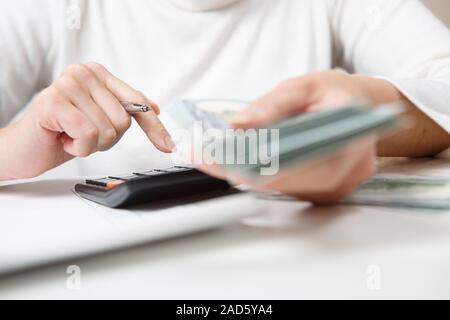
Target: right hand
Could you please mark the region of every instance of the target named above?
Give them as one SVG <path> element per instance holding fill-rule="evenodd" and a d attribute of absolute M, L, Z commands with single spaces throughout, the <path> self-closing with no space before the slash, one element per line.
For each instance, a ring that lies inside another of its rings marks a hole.
<path fill-rule="evenodd" d="M 114 76 L 102 66 L 96 63 L 88 63 L 69 66 L 58 80 L 40 93 L 29 110 L 20 121 L 5 129 L 6 137 L 2 137 L 9 145 L 8 155 L 10 161 L 5 161 L 10 167 L 5 176 L 11 179 L 32 177 L 37 176 L 75 157 L 86 157 L 95 152 L 108 150 L 117 143 L 131 124 L 131 117 L 124 109 L 120 102 L 132 102 L 145 104 L 151 106 L 153 111 L 146 113 L 132 115 L 150 140 L 161 152 L 171 152 L 174 146 L 171 137 L 158 118 L 159 110 L 158 106 L 142 94 Z"/>

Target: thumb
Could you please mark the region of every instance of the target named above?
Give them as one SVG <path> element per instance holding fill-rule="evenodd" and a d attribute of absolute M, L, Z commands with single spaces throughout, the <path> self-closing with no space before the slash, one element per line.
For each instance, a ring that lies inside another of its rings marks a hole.
<path fill-rule="evenodd" d="M 236 115 L 232 120 L 232 125 L 236 128 L 252 128 L 259 127 L 273 123 L 292 115 L 305 111 L 308 106 L 312 103 L 312 93 L 305 90 L 302 86 L 289 84 L 296 80 L 291 80 L 282 84 L 267 94 L 261 97 L 252 103 L 242 112 Z"/>

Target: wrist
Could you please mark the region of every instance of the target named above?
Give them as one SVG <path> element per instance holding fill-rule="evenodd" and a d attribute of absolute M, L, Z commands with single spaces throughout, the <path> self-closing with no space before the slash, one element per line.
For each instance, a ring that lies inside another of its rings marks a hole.
<path fill-rule="evenodd" d="M 407 100 L 399 90 L 390 82 L 385 80 L 362 75 L 353 75 L 354 79 L 361 85 L 363 86 L 367 96 L 372 104 L 377 105 Z"/>
<path fill-rule="evenodd" d="M 16 144 L 13 142 L 18 139 L 18 124 L 14 123 L 4 128 L 0 129 L 0 180 L 11 180 L 19 178 L 15 173 L 17 169 L 17 165 Z"/>

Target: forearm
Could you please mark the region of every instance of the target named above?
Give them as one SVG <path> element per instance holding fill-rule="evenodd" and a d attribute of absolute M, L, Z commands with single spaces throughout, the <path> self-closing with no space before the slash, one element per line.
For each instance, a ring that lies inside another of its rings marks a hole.
<path fill-rule="evenodd" d="M 15 178 L 14 172 L 18 168 L 14 168 L 14 164 L 19 159 L 16 159 L 14 135 L 15 128 L 14 124 L 4 128 L 0 128 L 0 180 L 10 180 Z M 15 138 L 20 139 L 19 136 Z"/>
<path fill-rule="evenodd" d="M 0 129 L 0 180 L 8 180 L 32 178 L 37 176 L 45 172 L 41 169 L 42 159 L 47 157 L 52 158 L 56 158 L 52 153 L 47 151 L 49 149 L 40 143 L 35 132 L 31 130 L 31 125 L 28 123 L 24 123 L 20 121 Z"/>
<path fill-rule="evenodd" d="M 425 157 L 434 156 L 450 147 L 450 135 L 404 96 L 396 87 L 387 81 L 363 76 L 354 76 L 366 86 L 368 94 L 375 105 L 398 101 L 402 101 L 406 107 L 406 111 L 404 116 L 411 120 L 412 124 L 410 127 L 401 130 L 380 140 L 378 144 L 378 155 L 385 157 Z"/>
<path fill-rule="evenodd" d="M 379 156 L 390 157 L 427 157 L 434 156 L 447 149 L 450 148 L 450 135 L 426 115 L 410 102 L 407 102 L 408 112 L 404 115 L 412 119 L 412 127 L 404 129 L 396 133 L 381 140 L 378 145 L 378 152 Z"/>

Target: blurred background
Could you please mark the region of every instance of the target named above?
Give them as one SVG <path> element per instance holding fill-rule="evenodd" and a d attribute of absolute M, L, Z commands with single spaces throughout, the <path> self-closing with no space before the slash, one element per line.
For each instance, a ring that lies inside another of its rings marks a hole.
<path fill-rule="evenodd" d="M 424 3 L 439 17 L 450 27 L 450 0 L 423 0 Z"/>

